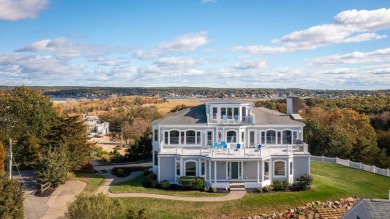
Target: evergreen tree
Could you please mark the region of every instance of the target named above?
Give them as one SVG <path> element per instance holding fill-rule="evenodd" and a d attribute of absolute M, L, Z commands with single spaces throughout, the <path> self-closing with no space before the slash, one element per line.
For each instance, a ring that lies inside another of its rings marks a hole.
<path fill-rule="evenodd" d="M 13 179 L 9 179 L 7 175 L 3 173 L 0 173 L 0 218 L 5 219 L 21 219 L 24 217 L 23 204 L 24 195 L 21 187 L 20 186 L 19 182 Z"/>
<path fill-rule="evenodd" d="M 37 177 L 37 181 L 42 184 L 49 182 L 52 187 L 56 187 L 61 184 L 63 184 L 66 180 L 67 175 L 69 171 L 69 162 L 67 156 L 67 145 L 63 143 L 55 146 L 45 152 L 42 153 L 40 158 L 37 162 L 34 168 L 34 171 Z"/>

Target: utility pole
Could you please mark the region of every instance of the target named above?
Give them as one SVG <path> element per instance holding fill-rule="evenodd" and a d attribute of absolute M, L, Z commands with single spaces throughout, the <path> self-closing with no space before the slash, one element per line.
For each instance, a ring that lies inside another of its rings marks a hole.
<path fill-rule="evenodd" d="M 9 177 L 11 180 L 12 176 L 12 139 L 10 139 L 9 144 L 8 160 L 8 165 Z"/>

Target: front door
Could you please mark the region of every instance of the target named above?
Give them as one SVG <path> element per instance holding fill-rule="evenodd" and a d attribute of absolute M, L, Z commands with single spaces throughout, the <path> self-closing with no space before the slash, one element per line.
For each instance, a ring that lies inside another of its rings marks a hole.
<path fill-rule="evenodd" d="M 239 171 L 240 173 L 239 168 L 239 162 L 231 162 L 230 165 L 231 163 L 231 167 L 230 171 L 231 171 L 230 173 L 231 179 L 239 179 Z"/>

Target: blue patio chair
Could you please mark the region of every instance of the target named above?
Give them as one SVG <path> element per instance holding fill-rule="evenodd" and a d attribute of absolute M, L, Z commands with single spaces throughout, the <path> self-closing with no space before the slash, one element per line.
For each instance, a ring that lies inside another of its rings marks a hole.
<path fill-rule="evenodd" d="M 236 149 L 233 151 L 240 151 L 241 147 L 241 144 L 238 143 L 236 146 Z"/>
<path fill-rule="evenodd" d="M 218 142 L 214 142 L 213 145 L 214 146 L 214 150 L 219 150 Z"/>
<path fill-rule="evenodd" d="M 227 145 L 225 141 L 222 141 L 221 144 L 223 150 L 226 150 L 227 149 Z"/>

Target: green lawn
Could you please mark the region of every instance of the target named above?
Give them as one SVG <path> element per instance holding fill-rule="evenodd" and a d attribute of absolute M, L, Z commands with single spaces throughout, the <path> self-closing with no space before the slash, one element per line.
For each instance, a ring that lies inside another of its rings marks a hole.
<path fill-rule="evenodd" d="M 104 178 L 103 176 L 97 174 L 83 173 L 75 172 L 77 173 L 74 173 L 76 177 L 75 179 L 88 183 L 83 191 L 84 192 L 88 193 L 92 193 L 96 192 L 101 183 L 103 182 Z"/>
<path fill-rule="evenodd" d="M 213 203 L 202 203 L 143 198 L 120 198 L 128 206 L 132 206 L 136 209 L 140 209 L 145 208 L 147 218 L 214 218 L 227 217 L 236 218 L 264 213 L 269 213 L 275 210 L 282 210 L 303 205 L 308 202 L 334 200 L 355 195 L 366 198 L 387 198 L 388 190 L 390 190 L 390 178 L 338 165 L 314 162 L 311 162 L 311 174 L 315 178 L 311 190 L 302 192 L 280 192 L 264 194 L 252 193 L 239 200 L 233 201 Z"/>
<path fill-rule="evenodd" d="M 131 180 L 127 181 L 126 181 L 110 187 L 110 192 L 115 193 L 149 193 L 166 195 L 179 196 L 206 197 L 223 196 L 227 194 L 219 193 L 210 193 L 199 191 L 178 191 L 166 190 L 151 188 L 146 188 L 142 186 L 142 183 L 144 178 L 143 174 L 142 174 Z"/>

